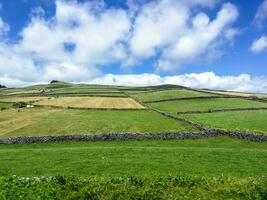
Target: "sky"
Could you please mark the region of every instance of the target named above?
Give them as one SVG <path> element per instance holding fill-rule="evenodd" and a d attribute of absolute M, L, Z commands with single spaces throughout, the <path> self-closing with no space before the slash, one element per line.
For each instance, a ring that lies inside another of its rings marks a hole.
<path fill-rule="evenodd" d="M 0 0 L 0 84 L 10 87 L 20 87 L 40 83 L 47 83 L 53 80 L 57 80 L 78 83 L 91 83 L 115 85 L 143 86 L 165 84 L 176 84 L 190 87 L 267 93 L 267 0 L 124 0 L 9 0 Z"/>

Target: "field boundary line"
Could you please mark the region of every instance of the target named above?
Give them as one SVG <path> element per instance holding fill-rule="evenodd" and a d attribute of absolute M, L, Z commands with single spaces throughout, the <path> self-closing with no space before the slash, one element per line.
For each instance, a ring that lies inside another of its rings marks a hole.
<path fill-rule="evenodd" d="M 47 107 L 48 108 L 65 109 L 80 110 L 116 110 L 131 111 L 135 111 L 140 110 L 145 111 L 149 109 L 147 107 L 141 108 L 92 108 L 80 107 L 62 106 L 45 105 L 34 105 L 35 107 L 39 107 L 43 108 Z"/>
<path fill-rule="evenodd" d="M 164 102 L 173 101 L 188 100 L 202 99 L 206 99 L 221 98 L 240 98 L 238 97 L 222 96 L 198 96 L 196 97 L 186 97 L 176 98 L 164 99 L 158 100 L 144 101 L 144 103 L 155 103 Z"/>
<path fill-rule="evenodd" d="M 219 131 L 214 132 L 190 133 L 191 132 L 161 133 L 117 133 L 103 134 L 99 134 L 89 135 L 91 134 L 83 135 L 55 135 L 33 136 L 23 136 L 3 138 L 0 139 L 0 144 L 21 144 L 44 143 L 53 142 L 74 141 L 116 141 L 139 140 L 174 140 L 181 139 L 179 140 L 188 139 L 196 139 L 214 137 L 223 136 L 227 136 L 233 138 L 240 139 L 244 139 L 257 142 L 267 142 L 267 135 L 251 133 L 242 132 L 234 131 Z"/>
<path fill-rule="evenodd" d="M 209 113 L 224 112 L 240 111 L 247 111 L 262 110 L 267 110 L 267 107 L 250 108 L 252 107 L 248 108 L 234 108 L 218 109 L 213 109 L 206 111 L 197 111 L 199 110 L 191 111 L 178 111 L 176 114 L 203 114 Z"/>

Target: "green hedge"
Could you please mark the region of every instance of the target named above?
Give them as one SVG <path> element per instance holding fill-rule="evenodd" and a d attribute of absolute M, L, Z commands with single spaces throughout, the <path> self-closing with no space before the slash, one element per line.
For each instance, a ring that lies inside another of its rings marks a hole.
<path fill-rule="evenodd" d="M 0 199 L 191 199 L 251 199 L 255 200 L 260 199 L 267 199 L 267 177 L 251 178 L 242 179 L 225 177 L 216 178 L 200 177 L 153 178 L 137 178 L 133 177 L 125 178 L 102 178 L 98 177 L 84 178 L 66 177 L 62 176 L 50 177 L 41 177 L 23 178 L 14 176 L 8 178 L 6 177 L 0 178 Z"/>

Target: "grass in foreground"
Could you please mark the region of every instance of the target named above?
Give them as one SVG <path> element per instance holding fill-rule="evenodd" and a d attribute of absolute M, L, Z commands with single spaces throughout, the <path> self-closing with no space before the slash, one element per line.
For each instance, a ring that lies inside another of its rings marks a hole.
<path fill-rule="evenodd" d="M 157 178 L 149 178 L 151 179 L 130 177 L 126 178 L 106 178 L 92 177 L 87 179 L 61 176 L 55 176 L 57 177 L 27 178 L 12 177 L 8 178 L 0 178 L 0 198 L 3 199 L 84 199 L 119 199 L 123 200 L 128 199 L 194 199 L 200 200 L 205 199 L 223 200 L 228 199 L 248 199 L 259 200 L 267 198 L 267 177 L 242 179 L 222 177 L 214 179 L 215 178 L 199 177 L 179 177 Z"/>
<path fill-rule="evenodd" d="M 239 111 L 229 112 L 213 113 L 197 114 L 193 114 L 181 115 L 181 116 L 196 122 L 207 125 L 208 127 L 225 129 L 230 130 L 236 130 L 250 132 L 259 132 L 266 133 L 267 135 L 267 111 L 265 110 L 261 110 L 257 111 Z"/>
<path fill-rule="evenodd" d="M 182 89 L 173 89 L 171 90 L 164 90 L 155 92 L 151 92 L 143 93 L 135 95 L 134 96 L 141 101 L 145 102 L 146 101 L 150 101 L 161 100 L 177 98 L 191 97 L 210 96 L 217 96 L 215 95 L 210 94 L 194 91 Z"/>
<path fill-rule="evenodd" d="M 266 175 L 267 169 L 267 144 L 229 138 L 219 137 L 217 138 L 212 138 L 192 140 L 169 140 L 165 141 L 161 140 L 130 141 L 90 142 L 68 142 L 37 144 L 19 145 L 0 145 L 0 176 L 9 176 L 13 175 L 24 176 L 29 176 L 72 175 L 85 177 L 90 176 L 112 177 L 131 176 L 142 177 L 165 176 L 204 176 L 208 177 L 225 175 L 235 177 L 261 176 Z"/>
<path fill-rule="evenodd" d="M 31 135 L 57 135 L 80 134 L 118 133 L 147 133 L 145 132 L 153 133 L 166 132 L 189 131 L 197 131 L 196 129 L 182 122 L 167 118 L 155 112 L 147 110 L 84 110 L 62 109 L 38 108 L 32 109 L 24 109 L 19 112 L 13 109 L 10 109 L 0 113 L 0 133 L 1 137 Z"/>
<path fill-rule="evenodd" d="M 175 115 L 177 112 L 188 111 L 208 111 L 214 109 L 238 108 L 250 108 L 267 107 L 267 103 L 253 101 L 249 100 L 238 99 L 232 98 L 234 99 L 222 98 L 214 98 L 210 99 L 204 99 L 184 100 L 174 101 L 164 102 L 152 103 L 150 104 L 151 106 L 160 110 L 165 111 L 171 113 Z"/>

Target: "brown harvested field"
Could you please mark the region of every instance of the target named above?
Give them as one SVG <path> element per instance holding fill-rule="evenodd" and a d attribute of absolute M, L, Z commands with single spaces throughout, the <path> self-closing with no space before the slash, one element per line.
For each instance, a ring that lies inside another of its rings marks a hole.
<path fill-rule="evenodd" d="M 35 103 L 37 105 L 58 106 L 63 107 L 84 108 L 95 108 L 114 109 L 144 109 L 145 107 L 140 104 L 133 99 L 129 98 L 121 98 L 115 97 L 117 98 L 111 97 L 57 97 L 59 98 L 55 98 L 45 99 Z"/>
<path fill-rule="evenodd" d="M 1 98 L 0 101 L 3 102 L 32 102 L 42 100 L 48 99 L 48 97 L 10 97 L 6 98 Z"/>

